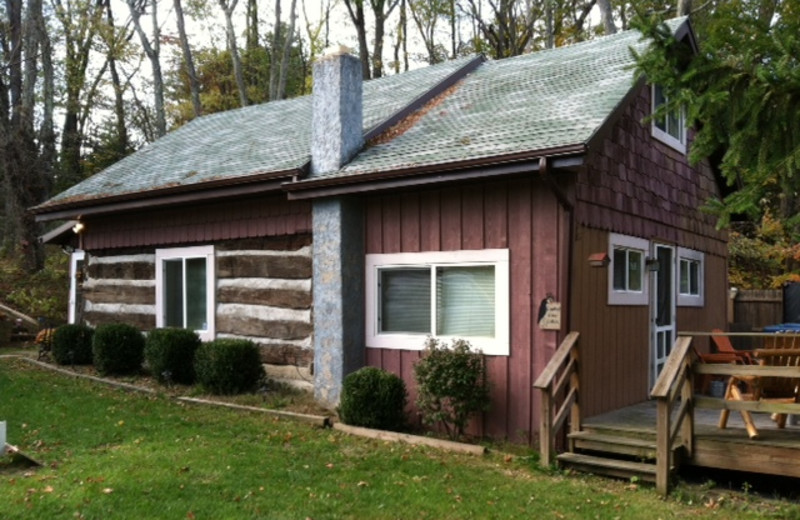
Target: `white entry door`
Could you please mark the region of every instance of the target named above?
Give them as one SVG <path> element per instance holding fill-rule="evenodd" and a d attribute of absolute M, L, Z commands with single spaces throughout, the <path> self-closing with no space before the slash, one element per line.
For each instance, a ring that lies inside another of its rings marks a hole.
<path fill-rule="evenodd" d="M 654 385 L 671 351 L 676 334 L 675 268 L 675 250 L 673 246 L 654 244 L 651 258 L 648 262 L 648 269 L 651 269 L 651 300 L 650 304 L 651 316 L 651 350 L 650 389 Z"/>

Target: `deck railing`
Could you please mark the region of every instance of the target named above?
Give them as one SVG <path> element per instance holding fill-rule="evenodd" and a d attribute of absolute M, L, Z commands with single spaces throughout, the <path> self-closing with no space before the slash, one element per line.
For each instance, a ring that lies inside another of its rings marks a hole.
<path fill-rule="evenodd" d="M 656 487 L 658 492 L 665 495 L 669 492 L 669 477 L 675 462 L 676 448 L 683 447 L 687 456 L 691 456 L 693 449 L 694 425 L 693 373 L 692 365 L 696 357 L 691 347 L 692 337 L 679 337 L 674 344 L 670 355 L 651 392 L 651 396 L 657 403 L 656 446 Z"/>
<path fill-rule="evenodd" d="M 578 367 L 579 355 L 578 344 L 579 332 L 570 332 L 564 339 L 543 371 L 532 386 L 541 390 L 540 437 L 540 463 L 546 467 L 552 464 L 555 451 L 555 440 L 558 434 L 564 426 L 568 417 L 570 418 L 570 431 L 575 432 L 580 431 L 581 419 L 579 396 L 579 384 Z"/>
<path fill-rule="evenodd" d="M 723 336 L 736 337 L 763 343 L 765 347 L 788 348 L 787 352 L 800 354 L 800 334 L 765 333 L 681 332 L 674 345 L 671 354 L 651 392 L 651 397 L 657 401 L 657 461 L 656 488 L 659 493 L 667 494 L 669 490 L 669 477 L 671 470 L 676 464 L 675 457 L 676 449 L 682 447 L 686 456 L 691 458 L 693 451 L 694 423 L 694 409 L 705 409 L 793 414 L 800 414 L 800 403 L 772 402 L 761 400 L 734 400 L 695 394 L 694 376 L 721 376 L 726 379 L 732 376 L 743 378 L 783 378 L 800 380 L 800 366 L 773 366 L 724 363 L 702 363 L 692 343 L 693 339 L 700 337 Z"/>

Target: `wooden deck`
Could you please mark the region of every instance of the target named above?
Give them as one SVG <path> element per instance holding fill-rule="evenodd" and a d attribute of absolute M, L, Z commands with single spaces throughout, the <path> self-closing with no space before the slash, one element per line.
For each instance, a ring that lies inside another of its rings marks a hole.
<path fill-rule="evenodd" d="M 702 467 L 741 471 L 800 478 L 800 426 L 789 424 L 783 429 L 778 429 L 767 413 L 754 413 L 753 417 L 759 432 L 759 439 L 749 440 L 740 414 L 732 412 L 726 429 L 718 429 L 719 411 L 697 408 L 694 413 L 694 447 L 692 456 L 682 460 L 680 464 Z M 655 401 L 648 401 L 605 414 L 585 419 L 583 425 L 586 430 L 602 431 L 608 434 L 629 435 L 647 438 L 656 438 L 657 406 Z"/>

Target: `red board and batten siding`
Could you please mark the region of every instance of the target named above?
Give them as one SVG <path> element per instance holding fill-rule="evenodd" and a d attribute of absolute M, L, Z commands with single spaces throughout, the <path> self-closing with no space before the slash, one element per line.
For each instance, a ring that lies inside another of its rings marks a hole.
<path fill-rule="evenodd" d="M 559 299 L 565 289 L 561 287 L 567 227 L 561 210 L 551 192 L 538 181 L 527 178 L 369 198 L 366 204 L 366 253 L 383 253 L 470 250 L 508 248 L 510 256 L 510 356 L 486 356 L 492 395 L 491 410 L 472 426 L 472 433 L 530 443 L 532 432 L 538 429 L 539 399 L 531 384 L 552 354 L 558 339 L 558 332 L 540 330 L 535 322 L 539 303 L 549 293 Z M 367 363 L 401 375 L 408 385 L 411 403 L 417 397 L 413 376 L 413 366 L 420 356 L 420 351 L 368 348 L 366 352 Z"/>
<path fill-rule="evenodd" d="M 91 250 L 200 243 L 205 243 L 244 238 L 306 234 L 311 232 L 311 203 L 307 201 L 287 201 L 283 194 L 274 196 L 244 199 L 199 205 L 190 209 L 183 206 L 160 209 L 131 214 L 85 218 L 87 232 L 84 236 L 84 249 Z"/>

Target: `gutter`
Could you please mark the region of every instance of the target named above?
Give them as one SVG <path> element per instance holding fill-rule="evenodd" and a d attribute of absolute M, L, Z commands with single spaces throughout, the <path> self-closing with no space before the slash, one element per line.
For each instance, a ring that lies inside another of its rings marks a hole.
<path fill-rule="evenodd" d="M 502 156 L 493 156 L 434 165 L 412 166 L 402 169 L 379 172 L 313 178 L 283 183 L 282 188 L 287 192 L 289 200 L 296 200 L 363 192 L 391 188 L 397 188 L 492 177 L 531 171 L 531 162 L 537 161 L 534 171 L 538 169 L 541 159 L 548 157 L 548 163 L 554 168 L 573 168 L 583 164 L 583 156 L 587 150 L 585 144 L 577 144 L 542 150 L 521 152 Z"/>
<path fill-rule="evenodd" d="M 28 210 L 34 215 L 37 222 L 53 220 L 75 219 L 81 216 L 106 214 L 132 210 L 157 208 L 177 204 L 212 201 L 225 198 L 267 193 L 281 193 L 284 181 L 300 174 L 302 170 L 301 168 L 263 174 L 237 179 L 228 179 L 206 182 L 195 185 L 183 185 L 148 191 L 129 193 L 115 196 L 77 200 L 37 206 Z"/>

